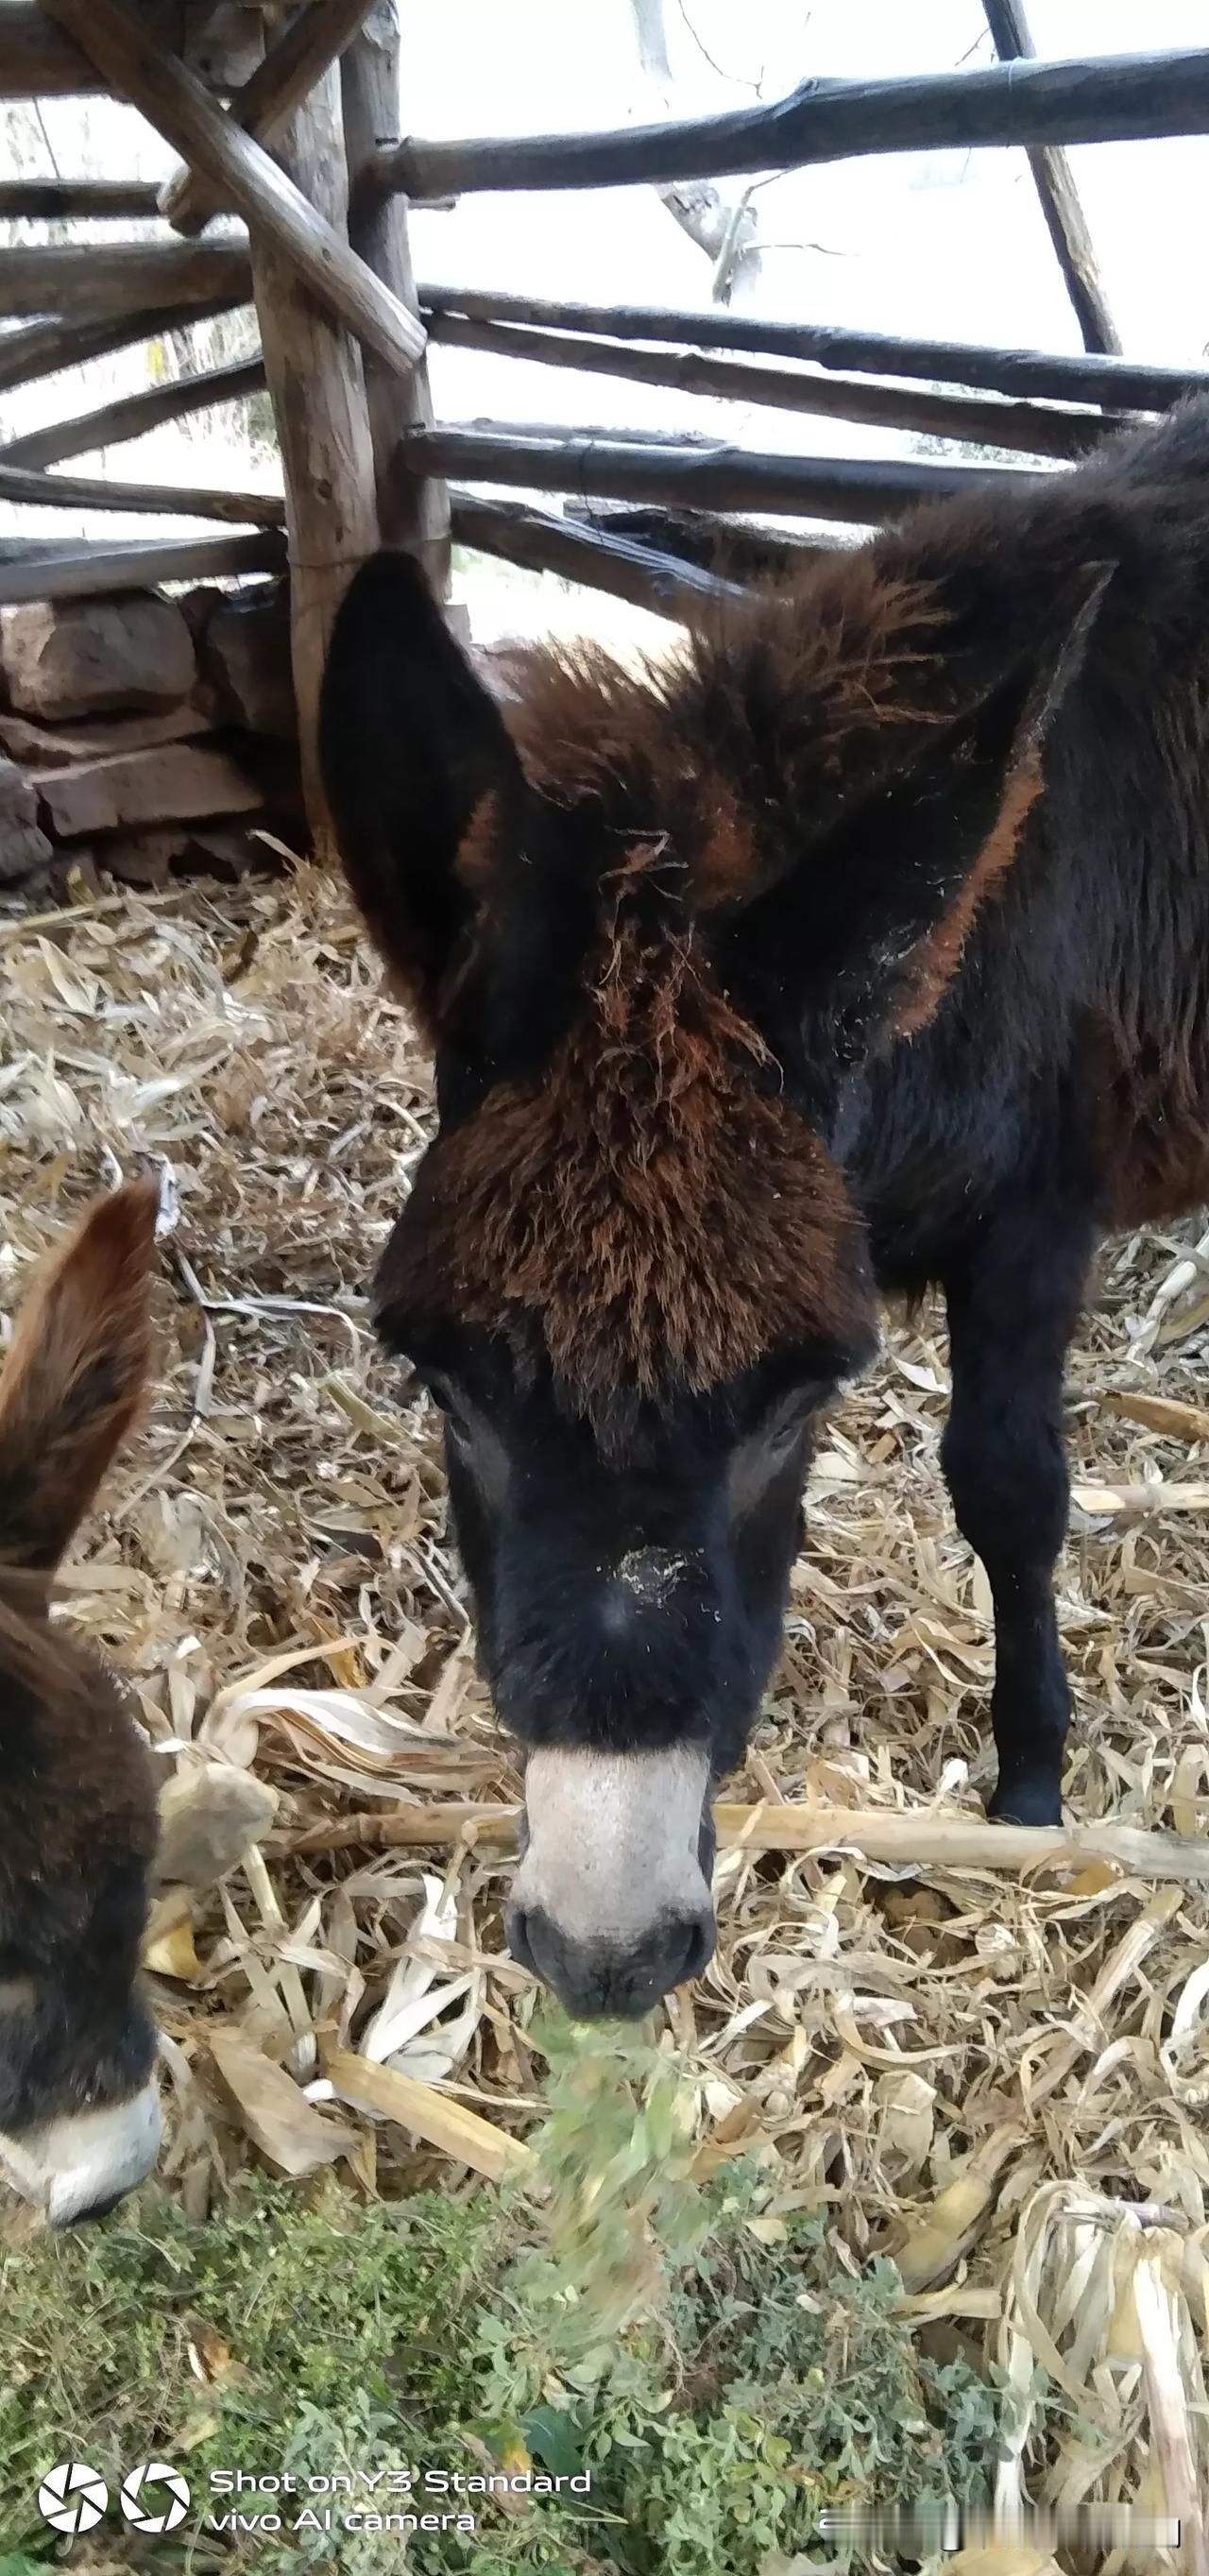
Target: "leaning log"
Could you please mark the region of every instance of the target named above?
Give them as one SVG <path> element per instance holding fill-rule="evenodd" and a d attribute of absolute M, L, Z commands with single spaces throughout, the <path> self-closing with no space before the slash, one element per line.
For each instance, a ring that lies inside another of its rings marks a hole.
<path fill-rule="evenodd" d="M 153 339 L 240 308 L 251 293 L 249 287 L 233 295 L 227 294 L 192 305 L 172 305 L 123 315 L 105 322 L 70 323 L 54 318 L 28 323 L 0 334 L 0 393 L 38 380 L 141 341 Z"/>
<path fill-rule="evenodd" d="M 457 543 L 530 570 L 547 573 L 617 596 L 654 614 L 688 624 L 699 622 L 705 608 L 744 601 L 749 595 L 742 586 L 630 540 L 536 510 L 455 492 L 451 496 L 452 533 Z"/>
<path fill-rule="evenodd" d="M 158 212 L 158 192 L 154 184 L 113 180 L 63 180 L 26 179 L 0 182 L 0 218 L 39 221 L 115 219 L 122 220 L 154 219 Z"/>
<path fill-rule="evenodd" d="M 377 0 L 363 28 L 343 55 L 340 71 L 345 150 L 350 185 L 349 236 L 352 247 L 398 299 L 418 315 L 418 302 L 404 202 L 398 196 L 372 197 L 358 186 L 358 175 L 383 140 L 398 136 L 400 105 L 400 38 L 397 0 Z M 450 570 L 449 496 L 440 478 L 399 477 L 392 471 L 395 442 L 401 427 L 431 427 L 434 413 L 424 360 L 402 381 L 367 350 L 363 366 L 374 460 L 380 544 L 409 547 L 422 560 L 436 598 L 448 597 Z"/>
<path fill-rule="evenodd" d="M 1041 209 L 1086 349 L 1102 354 L 1119 354 L 1122 346 L 1112 318 L 1084 212 L 1068 156 L 1060 146 L 1050 144 L 1031 147 L 1028 158 Z M 1009 62 L 1035 59 L 1035 51 L 1022 0 L 984 0 L 984 11 L 999 60 Z"/>
<path fill-rule="evenodd" d="M 250 266 L 246 245 L 235 240 L 192 244 L 167 240 L 143 243 L 118 242 L 99 252 L 96 244 L 25 244 L 6 248 L 0 258 L 0 316 L 54 315 L 64 320 L 98 321 L 165 305 L 191 305 L 221 297 L 232 303 L 246 301 L 251 292 Z"/>
<path fill-rule="evenodd" d="M 48 14 L 84 48 L 113 89 L 134 104 L 215 191 L 247 220 L 266 248 L 276 252 L 323 309 L 364 339 L 401 372 L 408 372 L 423 351 L 425 334 L 413 315 L 392 296 L 314 209 L 265 150 L 226 117 L 199 81 L 158 45 L 123 0 L 43 0 Z M 187 245 L 195 257 L 204 245 Z"/>
<path fill-rule="evenodd" d="M 198 487 L 180 487 L 49 473 L 10 463 L 0 457 L 0 501 L 39 507 L 68 507 L 74 510 L 109 510 L 209 519 L 246 527 L 281 527 L 284 523 L 284 502 L 276 495 Z"/>
<path fill-rule="evenodd" d="M 853 378 L 753 366 L 735 359 L 696 352 L 654 351 L 582 335 L 562 334 L 448 314 L 435 319 L 431 336 L 445 344 L 700 395 L 873 425 L 1071 462 L 1089 453 L 1124 422 L 1126 416 L 1071 412 L 1033 404 L 983 401 L 969 396 L 944 395 Z"/>
<path fill-rule="evenodd" d="M 228 113 L 240 127 L 266 142 L 278 135 L 352 38 L 364 18 L 371 0 L 328 0 L 325 7 L 300 8 L 231 101 Z M 159 210 L 182 234 L 197 231 L 217 208 L 214 194 L 188 165 L 180 168 L 159 192 Z"/>
<path fill-rule="evenodd" d="M 39 556 L 7 556 L 7 545 L 0 547 L 0 605 L 54 598 L 66 599 L 143 589 L 161 582 L 189 581 L 258 573 L 282 573 L 286 567 L 285 541 L 278 531 L 163 541 L 157 543 L 81 544 L 69 552 L 63 545 L 48 548 Z"/>
<path fill-rule="evenodd" d="M 856 156 L 990 146 L 1088 143 L 1199 134 L 1209 131 L 1209 49 L 1012 64 L 981 69 L 883 79 L 811 79 L 781 101 L 709 117 L 596 133 L 447 141 L 411 139 L 378 155 L 373 183 L 416 200 L 505 189 L 563 189 L 676 182 L 687 179 L 794 169 Z M 87 10 L 101 0 L 70 0 L 74 10 Z M 63 0 L 47 0 L 61 17 Z"/>
<path fill-rule="evenodd" d="M 800 359 L 829 368 L 963 386 L 1015 396 L 1160 411 L 1193 394 L 1209 392 L 1209 370 L 1145 365 L 1123 360 L 904 338 L 836 326 L 772 320 L 731 312 L 645 306 L 612 307 L 521 295 L 502 290 L 457 289 L 421 283 L 420 310 L 435 338 L 448 314 L 631 340 L 737 351 Z"/>
<path fill-rule="evenodd" d="M 751 510 L 872 525 L 929 501 L 996 486 L 1028 487 L 1043 478 L 1017 471 L 891 461 L 803 458 L 745 451 L 723 443 L 667 442 L 660 445 L 625 441 L 608 432 L 519 436 L 508 429 L 440 428 L 406 433 L 398 445 L 402 471 L 443 472 L 451 478 L 608 499 L 626 499 L 718 510 Z"/>
<path fill-rule="evenodd" d="M 78 455 L 97 452 L 138 437 L 155 428 L 224 402 L 245 399 L 265 388 L 264 360 L 257 357 L 203 370 L 149 388 L 73 418 L 49 423 L 0 445 L 0 462 L 42 468 Z"/>

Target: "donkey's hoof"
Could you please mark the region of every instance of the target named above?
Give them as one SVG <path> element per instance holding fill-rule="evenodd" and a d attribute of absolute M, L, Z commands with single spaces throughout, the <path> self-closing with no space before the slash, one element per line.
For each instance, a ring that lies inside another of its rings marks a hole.
<path fill-rule="evenodd" d="M 1062 1822 L 1061 1791 L 1048 1781 L 1034 1778 L 998 1786 L 988 1803 L 988 1816 L 994 1821 L 1031 1826 L 1059 1826 Z"/>

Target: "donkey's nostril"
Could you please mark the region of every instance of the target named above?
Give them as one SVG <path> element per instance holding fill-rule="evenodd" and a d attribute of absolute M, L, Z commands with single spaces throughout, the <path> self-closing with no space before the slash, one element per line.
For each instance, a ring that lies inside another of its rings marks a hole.
<path fill-rule="evenodd" d="M 512 1955 L 549 1986 L 572 2017 L 586 2020 L 602 2016 L 640 2018 L 677 1985 L 701 1973 L 711 1954 L 716 1934 L 712 1909 L 663 1917 L 634 1941 L 571 1938 L 542 1908 L 514 1909 L 508 1915 L 507 1930 Z"/>

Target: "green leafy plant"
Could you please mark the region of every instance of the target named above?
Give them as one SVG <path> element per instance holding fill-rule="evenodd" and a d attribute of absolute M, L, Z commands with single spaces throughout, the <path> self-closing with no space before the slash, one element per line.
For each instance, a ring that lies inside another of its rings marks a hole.
<path fill-rule="evenodd" d="M 174 2199 L 150 2193 L 85 2238 L 44 2238 L 0 2258 L 0 2576 L 28 2576 L 61 2550 L 36 2513 L 37 2481 L 56 2458 L 90 2459 L 114 2488 L 132 2462 L 158 2457 L 183 2467 L 204 2506 L 213 2470 L 332 2477 L 407 2466 L 520 2480 L 513 2492 L 469 2496 L 476 2533 L 407 2534 L 407 2565 L 427 2576 L 767 2576 L 797 2553 L 818 2561 L 823 2506 L 986 2496 L 1003 2415 L 1001 2392 L 965 2363 L 931 2360 L 898 2313 L 899 2276 L 885 2261 L 856 2271 L 823 2215 L 769 2215 L 766 2181 L 740 2162 L 697 2182 L 686 2095 L 674 2064 L 627 2030 L 584 2033 L 548 2026 L 550 2116 L 539 2143 L 536 2195 L 428 2196 L 366 2207 L 329 2177 L 310 2192 L 245 2177 L 205 2228 L 189 2227 Z M 367 2576 L 398 2543 L 377 2534 L 289 2528 L 280 2532 L 190 2527 L 155 2544 L 156 2564 L 274 2576 L 319 2563 Z M 102 2558 L 111 2568 L 133 2544 L 115 2527 Z"/>

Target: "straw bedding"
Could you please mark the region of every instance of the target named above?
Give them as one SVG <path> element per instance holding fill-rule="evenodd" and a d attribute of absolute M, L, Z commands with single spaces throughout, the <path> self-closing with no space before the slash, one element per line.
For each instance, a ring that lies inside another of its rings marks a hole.
<path fill-rule="evenodd" d="M 430 1113 L 427 1065 L 330 879 L 300 867 L 277 881 L 88 900 L 57 918 L 0 920 L 7 1025 L 0 1060 L 0 1310 L 9 1316 L 28 1266 L 82 1199 L 148 1154 L 169 1159 L 181 1207 L 158 1289 L 161 1371 L 153 1414 L 67 1573 L 66 1604 L 132 1677 L 146 1723 L 204 1846 L 159 1896 L 149 1951 L 168 2056 L 171 2179 L 200 2216 L 249 2157 L 298 2176 L 341 2158 L 356 2187 L 387 2192 L 516 2168 L 541 2106 L 542 2060 L 527 2038 L 534 1990 L 503 1952 L 500 1907 L 510 1862 L 498 1837 L 300 1850 L 309 1832 L 412 1801 L 508 1806 L 519 1784 L 474 1671 L 432 1416 L 374 1350 L 363 1288 L 423 1144 Z M 1203 2361 L 1209 2314 L 1209 1888 L 1128 1877 L 1102 1859 L 1038 1871 L 912 1861 L 912 1819 L 979 1816 L 993 1647 L 985 1583 L 953 1528 L 936 1462 L 945 1395 L 943 1319 L 931 1311 L 910 1334 L 891 1325 L 882 1362 L 831 1423 L 813 1478 L 810 1551 L 796 1572 L 788 1644 L 735 1801 L 803 1800 L 901 1815 L 900 1862 L 729 1845 L 721 1856 L 719 1951 L 704 1981 L 667 2015 L 705 2162 L 744 2147 L 763 2159 L 776 2209 L 830 2202 L 852 2252 L 896 2251 L 913 2315 L 1003 2363 L 1026 2396 L 1039 2360 L 1080 2417 L 1050 2472 L 1056 2498 L 1133 2496 L 1170 2509 L 1209 2473 Z M 1078 1502 L 1060 1581 L 1060 1620 L 1078 1708 L 1067 1795 L 1073 1814 L 1200 1837 L 1209 1807 L 1206 1663 L 1209 1626 L 1209 1241 L 1192 1225 L 1110 1247 L 1070 1377 L 1069 1424 Z M 259 1837 L 220 1885 L 223 1791 Z"/>

